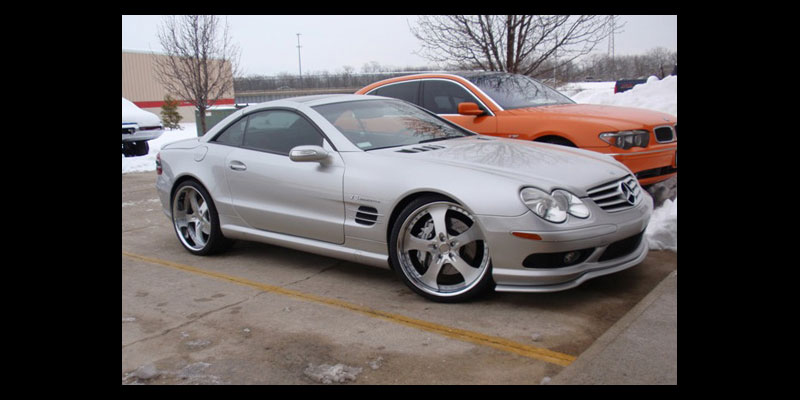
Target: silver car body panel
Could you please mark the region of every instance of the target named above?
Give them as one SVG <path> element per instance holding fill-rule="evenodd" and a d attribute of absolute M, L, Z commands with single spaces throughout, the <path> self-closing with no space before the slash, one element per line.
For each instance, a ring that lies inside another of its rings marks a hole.
<path fill-rule="evenodd" d="M 638 204 L 618 213 L 601 210 L 588 196 L 587 190 L 632 174 L 624 165 L 605 155 L 580 149 L 478 135 L 415 145 L 364 151 L 355 146 L 324 118 L 312 109 L 314 105 L 345 101 L 366 101 L 383 97 L 358 95 L 336 95 L 280 100 L 247 107 L 229 116 L 202 137 L 168 144 L 161 149 L 162 172 L 156 184 L 165 214 L 171 218 L 171 193 L 178 180 L 190 177 L 202 183 L 211 195 L 218 211 L 222 231 L 225 237 L 258 241 L 389 269 L 388 240 L 393 217 L 410 197 L 424 193 L 437 193 L 451 198 L 474 215 L 491 248 L 492 271 L 497 290 L 524 292 L 563 290 L 576 286 L 587 279 L 625 269 L 640 263 L 647 254 L 646 240 L 641 240 L 635 250 L 624 256 L 605 261 L 598 260 L 606 247 L 613 243 L 642 233 L 648 224 L 653 203 L 643 190 Z M 243 115 L 268 108 L 291 108 L 303 113 L 325 134 L 324 147 L 330 155 L 324 162 L 293 162 L 286 156 L 222 145 L 209 140 Z M 590 210 L 590 217 L 583 219 L 571 216 L 563 223 L 550 223 L 532 213 L 520 200 L 519 193 L 523 187 L 533 187 L 549 192 L 556 189 L 564 189 L 580 197 Z M 523 260 L 532 253 L 564 252 L 589 248 L 595 249 L 585 261 L 566 268 L 536 269 L 522 267 Z M 511 232 L 530 232 L 541 236 L 541 241 L 512 236 Z M 361 211 L 375 216 L 373 225 L 357 221 L 357 216 Z M 237 170 L 236 161 L 246 164 L 246 171 Z"/>

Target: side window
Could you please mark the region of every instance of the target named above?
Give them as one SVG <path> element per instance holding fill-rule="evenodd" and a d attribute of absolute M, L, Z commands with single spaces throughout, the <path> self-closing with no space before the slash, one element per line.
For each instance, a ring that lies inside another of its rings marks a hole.
<path fill-rule="evenodd" d="M 241 119 L 232 125 L 225 129 L 226 130 L 216 137 L 214 141 L 218 143 L 236 146 L 241 146 L 243 141 L 245 126 L 246 126 L 247 118 L 241 118 Z"/>
<path fill-rule="evenodd" d="M 372 92 L 372 94 L 400 99 L 419 105 L 417 96 L 420 84 L 419 80 L 412 82 L 394 84 L 382 87 Z"/>
<path fill-rule="evenodd" d="M 301 145 L 315 145 L 322 146 L 323 138 L 314 126 L 302 116 L 294 112 L 282 110 L 261 111 L 249 116 L 249 120 L 244 137 L 244 147 L 275 153 L 288 155 L 292 148 Z"/>
<path fill-rule="evenodd" d="M 464 102 L 476 102 L 475 98 L 467 91 L 457 84 L 449 82 L 432 80 L 424 82 L 423 93 L 423 97 L 421 106 L 437 114 L 458 114 L 457 108 L 459 103 Z"/>

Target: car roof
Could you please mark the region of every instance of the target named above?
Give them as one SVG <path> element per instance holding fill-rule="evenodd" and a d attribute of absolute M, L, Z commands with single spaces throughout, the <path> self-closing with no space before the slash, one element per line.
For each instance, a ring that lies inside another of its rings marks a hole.
<path fill-rule="evenodd" d="M 391 100 L 397 100 L 391 98 L 379 96 L 350 94 L 325 94 L 321 95 L 313 95 L 301 96 L 272 100 L 251 105 L 243 109 L 243 113 L 247 114 L 267 108 L 284 106 L 295 107 L 299 105 L 310 107 L 321 105 L 328 104 L 352 101 L 356 101 L 375 100 L 379 98 Z"/>
<path fill-rule="evenodd" d="M 462 71 L 431 71 L 412 73 L 405 75 L 400 75 L 390 78 L 385 79 L 384 81 L 397 78 L 423 78 L 428 76 L 437 75 L 435 76 L 450 75 L 457 76 L 466 79 L 488 76 L 507 75 L 514 75 L 510 73 L 499 71 L 469 71 L 466 70 Z"/>

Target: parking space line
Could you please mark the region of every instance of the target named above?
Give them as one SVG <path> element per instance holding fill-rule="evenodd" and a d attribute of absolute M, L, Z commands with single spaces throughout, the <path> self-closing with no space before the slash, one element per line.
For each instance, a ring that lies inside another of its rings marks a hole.
<path fill-rule="evenodd" d="M 160 259 L 140 255 L 122 251 L 122 255 L 128 258 L 206 276 L 257 289 L 294 298 L 340 308 L 360 313 L 367 316 L 392 322 L 466 342 L 490 347 L 519 355 L 562 366 L 567 366 L 575 360 L 574 356 L 516 342 L 506 339 L 443 325 L 370 308 L 336 299 L 328 298 L 272 285 L 265 284 L 234 276 Z"/>

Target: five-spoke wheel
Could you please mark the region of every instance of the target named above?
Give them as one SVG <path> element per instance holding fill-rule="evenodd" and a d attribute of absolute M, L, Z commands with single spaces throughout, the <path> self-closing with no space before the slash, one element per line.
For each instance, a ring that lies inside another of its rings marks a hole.
<path fill-rule="evenodd" d="M 172 198 L 172 217 L 175 230 L 178 237 L 185 248 L 194 254 L 201 255 L 210 254 L 224 248 L 228 243 L 220 231 L 218 217 L 211 197 L 199 183 L 192 181 L 185 181 L 176 188 Z"/>
<path fill-rule="evenodd" d="M 472 214 L 456 203 L 438 196 L 423 196 L 410 203 L 399 216 L 392 233 L 391 239 L 393 248 L 392 261 L 399 276 L 416 292 L 428 298 L 440 301 L 463 301 L 485 290 L 491 283 L 489 248 L 481 230 Z"/>

